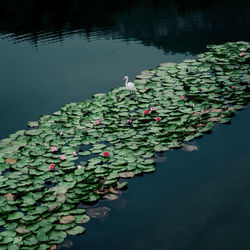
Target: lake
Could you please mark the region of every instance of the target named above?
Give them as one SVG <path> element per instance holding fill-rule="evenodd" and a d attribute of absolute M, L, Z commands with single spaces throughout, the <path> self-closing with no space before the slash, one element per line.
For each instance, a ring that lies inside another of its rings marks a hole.
<path fill-rule="evenodd" d="M 123 77 L 127 74 L 132 81 L 143 69 L 154 68 L 162 62 L 180 62 L 205 51 L 208 44 L 220 44 L 230 41 L 249 41 L 250 35 L 249 23 L 250 1 L 241 0 L 193 2 L 181 1 L 114 1 L 104 2 L 92 1 L 88 3 L 64 0 L 51 2 L 47 1 L 3 1 L 0 5 L 0 49 L 1 53 L 0 66 L 1 83 L 0 100 L 1 129 L 0 134 L 1 139 L 20 129 L 25 129 L 28 121 L 37 120 L 40 114 L 50 114 L 60 109 L 65 103 L 82 101 L 91 97 L 95 93 L 107 92 L 124 84 Z M 166 161 L 157 163 L 156 172 L 129 180 L 128 188 L 117 201 L 101 201 L 96 206 L 106 206 L 111 208 L 110 216 L 100 219 L 94 219 L 87 223 L 85 235 L 67 238 L 73 242 L 72 249 L 162 249 L 173 250 L 250 249 L 249 227 L 250 221 L 250 142 L 250 110 L 249 106 L 242 111 L 237 112 L 230 125 L 216 125 L 211 134 L 194 141 L 199 151 L 187 152 L 180 150 L 168 151 L 165 155 Z"/>

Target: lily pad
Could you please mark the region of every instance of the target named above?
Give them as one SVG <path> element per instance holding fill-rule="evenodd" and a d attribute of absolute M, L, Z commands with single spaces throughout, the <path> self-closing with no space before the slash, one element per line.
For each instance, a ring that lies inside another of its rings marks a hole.
<path fill-rule="evenodd" d="M 63 224 L 68 224 L 74 221 L 75 221 L 75 216 L 69 215 L 65 216 L 64 216 L 60 218 L 60 223 Z"/>
<path fill-rule="evenodd" d="M 24 227 L 20 227 L 16 229 L 16 233 L 17 232 L 20 234 L 25 234 L 31 232 Z"/>
<path fill-rule="evenodd" d="M 130 178 L 134 177 L 135 173 L 134 175 L 134 172 L 129 171 L 127 172 L 120 172 L 119 175 L 120 177 L 125 178 Z"/>
<path fill-rule="evenodd" d="M 67 229 L 67 233 L 70 235 L 74 235 L 83 234 L 81 233 L 85 232 L 85 228 L 81 226 L 77 226 L 72 229 L 68 230 Z"/>
<path fill-rule="evenodd" d="M 114 200 L 118 199 L 118 196 L 114 194 L 108 194 L 104 195 L 104 198 L 110 200 Z"/>

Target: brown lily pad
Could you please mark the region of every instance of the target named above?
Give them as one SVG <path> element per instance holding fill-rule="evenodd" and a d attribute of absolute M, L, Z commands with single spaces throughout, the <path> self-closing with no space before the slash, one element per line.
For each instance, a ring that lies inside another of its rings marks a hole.
<path fill-rule="evenodd" d="M 205 127 L 207 125 L 204 123 L 199 123 L 194 126 L 198 127 Z"/>
<path fill-rule="evenodd" d="M 14 200 L 15 196 L 11 193 L 8 193 L 4 195 L 7 200 Z"/>
<path fill-rule="evenodd" d="M 25 234 L 31 232 L 29 230 L 24 227 L 20 227 L 16 229 L 15 229 L 17 233 L 21 234 Z"/>
<path fill-rule="evenodd" d="M 68 215 L 66 216 L 61 217 L 60 222 L 62 224 L 68 224 L 74 221 L 75 221 L 75 216 Z"/>
<path fill-rule="evenodd" d="M 126 171 L 128 172 L 123 172 L 119 173 L 119 176 L 123 178 L 130 178 L 134 177 L 134 172 L 130 171 Z"/>
<path fill-rule="evenodd" d="M 67 198 L 68 197 L 64 194 L 57 194 L 56 196 L 57 200 L 63 203 L 65 203 L 65 202 Z"/>
<path fill-rule="evenodd" d="M 116 194 L 121 194 L 122 192 L 114 189 L 113 187 L 110 187 L 109 190 L 111 193 Z"/>
<path fill-rule="evenodd" d="M 103 196 L 105 197 L 103 198 L 110 200 L 114 200 L 119 199 L 117 198 L 119 197 L 114 194 L 107 194 Z"/>
<path fill-rule="evenodd" d="M 220 113 L 224 110 L 220 109 L 210 109 L 210 112 L 218 112 Z"/>
<path fill-rule="evenodd" d="M 143 70 L 141 73 L 142 75 L 153 76 L 154 74 L 147 70 Z"/>
<path fill-rule="evenodd" d="M 170 62 L 165 62 L 167 63 L 162 63 L 159 65 L 163 67 L 168 66 L 172 66 L 176 65 L 176 63 Z"/>
<path fill-rule="evenodd" d="M 101 195 L 106 194 L 109 192 L 109 189 L 100 188 L 100 189 L 94 191 L 94 193 L 99 194 L 103 194 Z"/>
<path fill-rule="evenodd" d="M 220 116 L 216 116 L 218 117 L 212 117 L 207 120 L 210 122 L 219 122 L 220 121 L 222 117 Z"/>
<path fill-rule="evenodd" d="M 13 158 L 8 158 L 4 160 L 6 161 L 5 162 L 9 164 L 16 164 L 17 160 Z"/>

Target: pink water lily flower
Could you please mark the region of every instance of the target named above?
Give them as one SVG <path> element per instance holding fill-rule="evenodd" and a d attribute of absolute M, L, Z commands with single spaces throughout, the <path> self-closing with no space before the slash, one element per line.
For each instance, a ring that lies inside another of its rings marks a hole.
<path fill-rule="evenodd" d="M 236 89 L 236 85 L 235 87 L 233 84 L 232 89 Z"/>
<path fill-rule="evenodd" d="M 82 167 L 83 166 L 79 165 L 78 164 L 77 169 L 81 169 Z"/>
<path fill-rule="evenodd" d="M 66 158 L 66 156 L 65 155 L 61 155 L 60 158 L 61 160 L 65 160 Z"/>
<path fill-rule="evenodd" d="M 247 53 L 244 52 L 240 53 L 240 56 L 245 56 L 246 54 Z"/>
<path fill-rule="evenodd" d="M 156 108 L 155 107 L 151 107 L 150 111 L 151 110 L 152 111 L 156 111 Z"/>
<path fill-rule="evenodd" d="M 55 168 L 55 164 L 50 164 L 49 167 L 49 168 L 52 172 Z"/>
<path fill-rule="evenodd" d="M 73 153 L 74 156 L 77 156 L 77 152 L 75 150 Z"/>
<path fill-rule="evenodd" d="M 155 118 L 156 122 L 159 122 L 161 119 L 161 117 L 157 117 Z"/>
<path fill-rule="evenodd" d="M 51 152 L 55 152 L 58 151 L 58 148 L 54 146 L 52 147 L 51 148 Z"/>
<path fill-rule="evenodd" d="M 110 153 L 108 152 L 103 152 L 102 155 L 104 157 L 109 157 L 110 155 Z"/>
<path fill-rule="evenodd" d="M 151 111 L 147 109 L 144 111 L 144 115 L 148 115 L 150 112 Z"/>
<path fill-rule="evenodd" d="M 130 119 L 128 119 L 127 122 L 128 124 L 132 124 L 132 120 Z"/>
<path fill-rule="evenodd" d="M 241 48 L 240 51 L 242 51 L 242 52 L 247 50 L 245 48 Z"/>
<path fill-rule="evenodd" d="M 99 122 L 98 120 L 94 122 L 94 125 L 99 125 L 100 124 L 100 120 Z"/>

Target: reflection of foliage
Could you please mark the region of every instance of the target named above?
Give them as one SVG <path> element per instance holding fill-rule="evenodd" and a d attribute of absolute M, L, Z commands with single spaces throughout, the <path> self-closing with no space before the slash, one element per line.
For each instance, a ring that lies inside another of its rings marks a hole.
<path fill-rule="evenodd" d="M 20 130 L 0 142 L 0 195 L 0 225 L 2 229 L 0 235 L 0 249 L 6 249 L 7 245 L 17 247 L 9 249 L 45 249 L 63 242 L 67 235 L 74 235 L 83 233 L 85 229 L 77 224 L 87 223 L 90 219 L 83 209 L 79 209 L 79 204 L 97 202 L 100 198 L 117 199 L 118 189 L 122 189 L 126 183 L 118 183 L 119 178 L 130 178 L 136 175 L 153 172 L 155 168 L 155 159 L 158 152 L 162 152 L 172 148 L 179 148 L 183 146 L 183 142 L 190 141 L 211 130 L 215 123 L 228 123 L 234 113 L 248 103 L 250 98 L 249 73 L 248 65 L 250 44 L 245 42 L 239 42 L 216 46 L 209 46 L 210 51 L 199 55 L 196 60 L 187 60 L 178 64 L 162 64 L 158 67 L 139 75 L 135 81 L 137 89 L 136 94 L 132 94 L 125 88 L 114 89 L 106 94 L 97 94 L 93 96 L 93 100 L 87 100 L 80 103 L 71 103 L 66 105 L 52 115 L 41 115 L 39 122 L 29 122 L 30 130 Z M 88 215 L 94 217 L 103 217 L 108 215 L 110 208 L 89 210 Z M 55 168 L 50 168 L 50 164 L 54 164 Z M 93 121 L 100 121 L 97 125 Z M 63 160 L 60 155 L 66 156 Z M 156 121 L 156 116 L 161 118 Z M 244 54 L 239 54 L 244 50 Z"/>
<path fill-rule="evenodd" d="M 247 40 L 249 37 L 248 16 L 249 10 L 249 0 L 240 0 L 220 1 L 220 5 L 218 1 L 186 1 L 182 0 L 170 1 L 155 1 L 157 0 L 131 1 L 127 0 L 117 1 L 113 0 L 108 2 L 102 1 L 89 1 L 88 3 L 77 0 L 71 1 L 67 0 L 57 1 L 18 1 L 14 0 L 10 1 L 4 0 L 0 2 L 0 33 L 8 35 L 9 39 L 20 41 L 27 40 L 36 43 L 40 41 L 62 40 L 67 36 L 79 33 L 83 33 L 87 37 L 94 35 L 105 37 L 116 37 L 124 39 L 135 39 L 141 41 L 146 45 L 153 45 L 168 51 L 186 51 L 197 53 L 202 50 L 203 51 L 206 44 L 214 42 L 221 43 L 230 40 Z"/>

